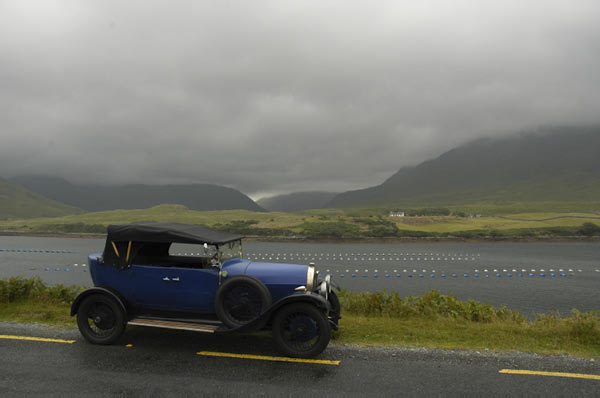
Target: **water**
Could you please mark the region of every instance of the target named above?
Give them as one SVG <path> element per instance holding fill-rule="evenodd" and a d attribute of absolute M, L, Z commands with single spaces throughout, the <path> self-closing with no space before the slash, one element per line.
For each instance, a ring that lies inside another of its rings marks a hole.
<path fill-rule="evenodd" d="M 363 243 L 290 243 L 244 242 L 244 256 L 252 260 L 279 263 L 315 263 L 319 272 L 332 274 L 335 283 L 353 291 L 375 291 L 380 290 L 397 291 L 401 296 L 422 294 L 432 289 L 454 294 L 463 299 L 472 299 L 520 310 L 530 316 L 536 313 L 557 311 L 566 315 L 573 307 L 586 312 L 593 309 L 600 310 L 600 243 L 576 242 L 548 243 L 471 243 L 443 242 L 379 244 Z M 22 275 L 27 277 L 40 276 L 45 282 L 91 286 L 91 280 L 86 264 L 88 253 L 103 251 L 104 239 L 82 239 L 15 237 L 0 237 L 0 277 Z M 171 252 L 192 254 L 200 251 L 198 246 L 174 245 Z"/>

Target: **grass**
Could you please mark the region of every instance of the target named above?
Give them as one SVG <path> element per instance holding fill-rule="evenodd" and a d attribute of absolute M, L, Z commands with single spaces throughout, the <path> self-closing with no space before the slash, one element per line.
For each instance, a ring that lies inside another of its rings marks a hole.
<path fill-rule="evenodd" d="M 488 304 L 475 301 L 462 301 L 451 295 L 444 295 L 434 289 L 421 297 L 411 297 L 401 298 L 396 292 L 354 293 L 346 291 L 339 292 L 343 311 L 343 317 L 336 337 L 339 341 L 363 345 L 401 346 L 456 349 L 533 352 L 547 354 L 567 354 L 585 357 L 600 357 L 600 315 L 596 312 L 582 313 L 574 309 L 570 317 L 561 317 L 556 314 L 549 315 L 539 314 L 535 320 L 530 321 L 518 312 L 505 308 L 495 308 Z"/>
<path fill-rule="evenodd" d="M 225 224 L 237 221 L 247 221 L 254 220 L 258 221 L 258 227 L 280 228 L 286 226 L 301 224 L 306 216 L 288 213 L 273 213 L 255 212 L 244 210 L 198 211 L 190 210 L 180 205 L 160 205 L 148 209 L 126 210 L 117 210 L 88 213 L 51 218 L 40 218 L 9 220 L 0 221 L 0 229 L 24 232 L 52 232 L 60 229 L 60 225 L 71 225 L 81 223 L 87 225 L 98 225 L 105 226 L 113 224 L 148 221 L 165 222 L 178 222 L 192 224 L 201 224 L 211 226 L 217 224 Z"/>
<path fill-rule="evenodd" d="M 76 318 L 69 315 L 71 303 L 66 303 L 42 301 L 18 301 L 11 303 L 0 303 L 0 320 L 4 321 L 28 324 L 33 323 L 45 324 L 45 325 L 63 328 L 76 328 Z"/>
<path fill-rule="evenodd" d="M 600 356 L 600 340 L 598 328 L 588 336 L 575 334 L 568 320 L 560 319 L 548 325 L 540 321 L 529 323 L 502 322 L 480 323 L 451 319 L 402 319 L 386 317 L 369 317 L 353 315 L 345 315 L 340 322 L 340 328 L 335 340 L 346 343 L 371 346 L 397 346 L 453 349 L 530 352 L 544 354 L 566 354 L 589 358 Z"/>
<path fill-rule="evenodd" d="M 404 217 L 397 225 L 399 229 L 437 233 L 464 231 L 484 229 L 491 230 L 535 229 L 539 228 L 560 227 L 578 227 L 582 225 L 586 222 L 594 222 L 600 224 L 600 215 L 595 215 L 587 213 L 518 213 L 505 216 L 473 218 L 464 218 L 451 216 L 445 217 Z"/>
<path fill-rule="evenodd" d="M 511 202 L 498 204 L 484 203 L 467 206 L 457 206 L 445 208 L 449 215 L 439 216 L 388 217 L 391 208 L 355 209 L 324 209 L 295 213 L 273 212 L 269 213 L 240 210 L 212 211 L 192 211 L 180 205 L 162 205 L 147 209 L 131 210 L 117 210 L 57 217 L 8 220 L 0 220 L 0 230 L 22 233 L 42 233 L 87 232 L 104 233 L 108 224 L 149 221 L 201 224 L 242 234 L 246 236 L 320 238 L 436 237 L 482 238 L 488 236 L 520 237 L 543 236 L 581 236 L 580 228 L 586 223 L 600 224 L 600 203 L 575 204 L 547 202 L 527 203 Z M 427 208 L 414 208 L 413 212 L 428 212 Z M 480 215 L 476 217 L 465 217 L 465 215 Z"/>
<path fill-rule="evenodd" d="M 454 349 L 532 352 L 546 354 L 568 354 L 588 358 L 600 356 L 600 317 L 597 312 L 582 313 L 574 309 L 570 317 L 561 317 L 556 314 L 539 316 L 533 321 L 528 320 L 518 312 L 474 301 L 462 301 L 453 296 L 444 295 L 434 290 L 421 297 L 399 297 L 397 293 L 378 292 L 357 294 L 345 291 L 339 293 L 343 317 L 340 322 L 340 330 L 332 335 L 336 342 L 370 346 L 398 346 Z M 7 278 L 0 280 L 0 320 L 23 323 L 38 323 L 65 328 L 76 328 L 75 318 L 69 316 L 70 304 L 81 288 L 58 286 L 51 287 L 44 285 L 39 279 Z"/>
<path fill-rule="evenodd" d="M 75 286 L 67 287 L 59 284 L 55 286 L 46 286 L 39 277 L 28 279 L 17 277 L 0 279 L 0 320 L 23 323 L 39 323 L 63 327 L 75 327 L 75 320 L 69 316 L 70 306 L 76 296 L 84 288 Z"/>

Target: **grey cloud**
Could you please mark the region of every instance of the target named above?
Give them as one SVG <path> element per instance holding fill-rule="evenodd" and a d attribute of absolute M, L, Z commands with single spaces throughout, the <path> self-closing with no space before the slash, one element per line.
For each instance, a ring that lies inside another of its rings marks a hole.
<path fill-rule="evenodd" d="M 33 173 L 57 174 L 76 181 L 165 183 L 170 182 L 211 182 L 235 187 L 247 193 L 353 189 L 377 184 L 403 166 L 414 164 L 477 137 L 504 134 L 541 125 L 597 122 L 600 99 L 600 79 L 596 71 L 600 58 L 600 6 L 594 1 L 564 2 L 560 1 L 302 2 L 60 2 L 51 6 L 25 0 L 0 4 L 0 173 L 4 176 Z"/>

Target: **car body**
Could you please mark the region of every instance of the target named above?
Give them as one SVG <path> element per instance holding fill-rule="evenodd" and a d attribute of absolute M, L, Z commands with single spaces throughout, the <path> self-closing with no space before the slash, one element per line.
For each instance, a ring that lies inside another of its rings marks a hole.
<path fill-rule="evenodd" d="M 128 324 L 221 333 L 270 327 L 278 347 L 286 354 L 297 357 L 309 357 L 317 355 L 327 346 L 331 329 L 337 330 L 340 313 L 338 299 L 332 289 L 329 275 L 320 279 L 313 265 L 270 263 L 251 261 L 242 257 L 240 236 L 202 226 L 172 223 L 141 223 L 109 226 L 104 252 L 89 255 L 88 260 L 94 287 L 83 292 L 75 299 L 70 315 L 77 315 L 79 328 L 84 337 L 92 343 L 109 344 L 117 340 Z M 193 245 L 192 253 L 183 256 L 169 252 L 173 243 Z"/>

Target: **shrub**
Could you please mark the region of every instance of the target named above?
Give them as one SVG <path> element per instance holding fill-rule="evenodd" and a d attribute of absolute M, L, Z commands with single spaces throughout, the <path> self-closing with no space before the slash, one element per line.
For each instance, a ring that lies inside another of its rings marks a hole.
<path fill-rule="evenodd" d="M 10 278 L 4 278 L 0 280 L 0 303 L 8 303 L 29 300 L 45 301 L 49 300 L 54 302 L 69 303 L 73 301 L 76 296 L 83 288 L 75 286 L 66 287 L 60 284 L 52 287 L 46 286 L 39 277 L 27 279 L 20 277 L 12 277 Z"/>
<path fill-rule="evenodd" d="M 573 308 L 571 317 L 566 320 L 569 327 L 571 335 L 574 337 L 587 339 L 594 338 L 600 343 L 600 317 L 596 311 L 592 311 L 585 313 L 583 313 Z"/>
<path fill-rule="evenodd" d="M 343 311 L 353 315 L 370 316 L 383 316 L 406 319 L 415 318 L 446 318 L 461 319 L 473 322 L 492 322 L 497 320 L 519 322 L 525 322 L 526 318 L 518 312 L 504 307 L 496 309 L 489 304 L 470 300 L 465 302 L 452 295 L 445 295 L 436 290 L 432 290 L 421 297 L 408 296 L 404 299 L 400 297 L 397 292 L 387 293 L 387 291 L 371 293 L 364 292 L 354 293 L 342 289 L 339 294 L 340 301 Z"/>
<path fill-rule="evenodd" d="M 581 235 L 589 236 L 600 235 L 600 226 L 590 222 L 585 222 L 582 226 L 578 231 Z"/>
<path fill-rule="evenodd" d="M 360 229 L 358 225 L 347 223 L 343 221 L 337 221 L 333 222 L 306 222 L 301 225 L 303 235 L 309 237 L 333 237 L 337 238 L 348 237 L 357 237 L 361 236 Z"/>

